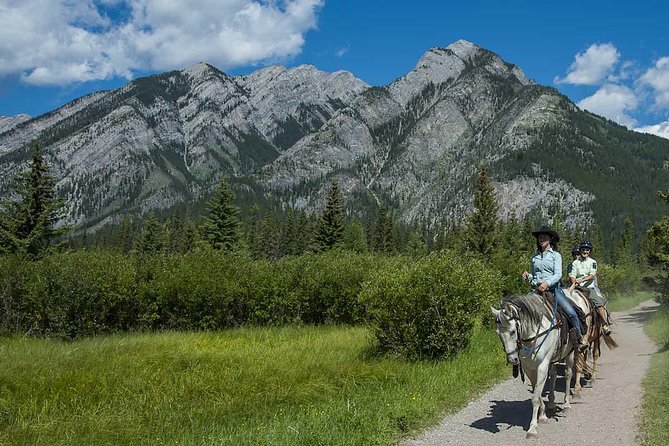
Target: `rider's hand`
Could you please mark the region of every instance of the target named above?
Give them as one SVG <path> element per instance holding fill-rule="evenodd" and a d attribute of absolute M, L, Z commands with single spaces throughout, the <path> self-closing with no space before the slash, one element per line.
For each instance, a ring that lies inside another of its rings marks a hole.
<path fill-rule="evenodd" d="M 537 288 L 537 289 L 539 292 L 543 292 L 547 289 L 549 288 L 548 283 L 544 282 L 542 282 Z"/>
<path fill-rule="evenodd" d="M 526 271 L 525 270 L 522 274 L 523 279 L 527 280 L 527 279 L 529 275 L 530 274 Z"/>

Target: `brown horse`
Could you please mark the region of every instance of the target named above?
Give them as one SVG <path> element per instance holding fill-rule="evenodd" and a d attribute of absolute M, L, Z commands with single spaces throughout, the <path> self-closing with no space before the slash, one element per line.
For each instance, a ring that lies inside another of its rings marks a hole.
<path fill-rule="evenodd" d="M 580 379 L 583 372 L 582 368 L 577 365 L 586 363 L 588 353 L 592 354 L 592 365 L 588 371 L 592 380 L 595 378 L 597 362 L 601 355 L 601 344 L 602 338 L 609 349 L 619 347 L 610 334 L 605 336 L 602 326 L 604 322 L 598 315 L 595 308 L 590 300 L 580 288 L 570 288 L 564 292 L 575 305 L 579 307 L 586 316 L 584 331 L 584 335 L 590 347 L 584 352 L 576 353 L 581 356 L 581 360 L 575 361 L 575 383 L 573 392 L 574 398 L 580 398 L 582 387 L 580 383 Z"/>

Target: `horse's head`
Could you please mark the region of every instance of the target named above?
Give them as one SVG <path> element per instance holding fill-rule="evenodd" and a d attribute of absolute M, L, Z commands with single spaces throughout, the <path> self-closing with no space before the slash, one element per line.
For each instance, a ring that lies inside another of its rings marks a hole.
<path fill-rule="evenodd" d="M 504 304 L 500 310 L 490 307 L 496 319 L 496 331 L 502 343 L 505 352 L 507 356 L 507 363 L 514 365 L 518 365 L 519 361 L 518 342 L 520 338 L 519 329 L 518 309 L 514 305 Z"/>

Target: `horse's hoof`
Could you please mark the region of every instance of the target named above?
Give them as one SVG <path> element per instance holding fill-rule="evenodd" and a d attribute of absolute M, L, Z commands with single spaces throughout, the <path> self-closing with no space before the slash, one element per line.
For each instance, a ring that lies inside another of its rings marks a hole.
<path fill-rule="evenodd" d="M 526 435 L 527 440 L 528 439 L 535 438 L 539 437 L 537 436 L 539 435 L 535 432 L 528 432 Z"/>
<path fill-rule="evenodd" d="M 543 424 L 547 424 L 548 422 L 548 418 L 546 417 L 542 417 L 544 418 L 538 418 L 538 423 Z"/>
<path fill-rule="evenodd" d="M 572 398 L 577 399 L 581 399 L 582 397 L 581 392 L 579 391 L 577 392 L 573 392 L 572 394 Z"/>
<path fill-rule="evenodd" d="M 562 408 L 562 412 L 569 412 L 571 410 L 571 406 L 563 406 Z"/>

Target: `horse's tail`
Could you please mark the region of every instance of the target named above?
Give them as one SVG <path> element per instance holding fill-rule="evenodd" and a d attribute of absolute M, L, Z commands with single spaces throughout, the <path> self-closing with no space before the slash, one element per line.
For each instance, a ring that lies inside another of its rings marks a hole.
<path fill-rule="evenodd" d="M 609 349 L 613 349 L 619 347 L 619 346 L 616 342 L 612 337 L 611 335 L 603 335 L 604 341 Z"/>
<path fill-rule="evenodd" d="M 583 373 L 587 375 L 593 375 L 594 371 L 592 367 L 588 365 L 585 354 L 581 352 L 574 350 L 575 360 L 575 367 Z"/>

